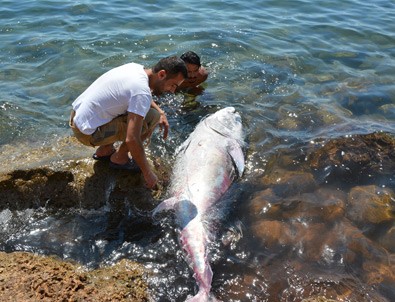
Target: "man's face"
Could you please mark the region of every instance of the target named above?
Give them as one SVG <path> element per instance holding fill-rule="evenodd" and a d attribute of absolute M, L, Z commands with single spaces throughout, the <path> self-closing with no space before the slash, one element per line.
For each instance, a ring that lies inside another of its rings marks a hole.
<path fill-rule="evenodd" d="M 158 73 L 158 79 L 154 86 L 153 91 L 154 95 L 160 95 L 166 92 L 175 93 L 176 89 L 180 86 L 184 79 L 183 75 L 180 73 L 176 75 L 178 76 L 171 78 L 167 78 L 166 73 L 164 70 Z"/>
<path fill-rule="evenodd" d="M 196 78 L 199 72 L 200 66 L 198 65 L 187 63 L 186 66 L 187 66 L 188 74 L 188 79 L 192 79 Z"/>

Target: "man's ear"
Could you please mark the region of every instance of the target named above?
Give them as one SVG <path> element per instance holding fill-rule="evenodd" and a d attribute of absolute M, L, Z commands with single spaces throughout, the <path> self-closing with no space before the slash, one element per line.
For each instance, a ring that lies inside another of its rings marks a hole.
<path fill-rule="evenodd" d="M 163 69 L 158 72 L 158 77 L 160 80 L 164 80 L 165 79 L 167 74 L 166 72 L 167 71 Z"/>

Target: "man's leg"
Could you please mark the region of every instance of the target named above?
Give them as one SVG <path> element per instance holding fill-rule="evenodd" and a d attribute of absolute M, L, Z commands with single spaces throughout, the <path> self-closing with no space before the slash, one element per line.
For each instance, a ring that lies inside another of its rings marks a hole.
<path fill-rule="evenodd" d="M 151 108 L 148 112 L 144 120 L 141 138 L 142 141 L 149 141 L 152 134 L 159 121 L 160 117 L 159 112 L 155 109 Z M 120 165 L 126 164 L 130 161 L 129 156 L 129 151 L 126 144 L 124 140 L 118 149 L 111 157 L 111 162 L 118 164 L 122 164 Z M 125 135 L 126 137 L 126 132 Z"/>
<path fill-rule="evenodd" d="M 142 138 L 141 136 L 142 141 L 147 141 L 145 145 L 149 145 L 151 136 L 152 136 L 153 132 L 158 124 L 160 119 L 160 114 L 156 109 L 152 108 L 148 111 L 148 112 L 144 120 L 144 122 L 142 132 Z"/>
<path fill-rule="evenodd" d="M 144 120 L 141 138 L 142 141 L 146 141 L 146 145 L 148 145 L 151 136 L 160 119 L 160 113 L 155 109 L 151 108 L 148 112 Z M 129 163 L 130 159 L 129 158 L 129 151 L 125 142 L 124 138 L 122 143 L 118 149 L 111 157 L 111 162 L 117 164 L 123 165 Z M 126 137 L 126 131 L 125 134 Z"/>
<path fill-rule="evenodd" d="M 100 127 L 90 136 L 80 133 L 78 129 L 74 127 L 72 127 L 75 134 L 78 139 L 86 145 L 91 146 L 99 146 L 96 151 L 94 157 L 104 157 L 111 156 L 110 160 L 117 164 L 123 164 L 129 162 L 128 149 L 125 142 L 127 126 L 127 115 L 123 115 L 118 117 L 106 124 Z M 160 119 L 160 115 L 158 111 L 152 108 L 151 108 L 145 118 L 141 137 L 142 141 L 149 140 Z M 113 143 L 117 141 L 123 141 L 119 148 L 115 151 Z M 76 134 L 83 135 L 84 142 Z M 72 125 L 72 116 L 71 119 L 70 125 Z"/>
<path fill-rule="evenodd" d="M 127 122 L 127 115 L 123 115 L 118 117 L 106 124 L 98 128 L 92 135 L 91 141 L 92 145 L 99 146 L 96 151 L 94 157 L 100 158 L 101 157 L 107 157 L 113 155 L 116 150 L 115 149 L 113 144 L 117 141 L 124 141 L 126 136 Z"/>

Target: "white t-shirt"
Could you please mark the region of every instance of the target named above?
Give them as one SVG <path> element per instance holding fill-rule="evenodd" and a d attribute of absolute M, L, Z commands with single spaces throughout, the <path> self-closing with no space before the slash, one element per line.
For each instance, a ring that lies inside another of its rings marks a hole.
<path fill-rule="evenodd" d="M 120 115 L 130 112 L 140 115 L 144 118 L 150 108 L 152 97 L 148 82 L 149 84 L 148 76 L 145 71 L 143 66 L 135 63 L 130 63 L 117 67 L 105 73 L 96 80 L 71 104 L 76 113 L 73 121 L 76 127 L 83 133 L 89 135 L 95 132 L 96 128 L 110 121 Z"/>

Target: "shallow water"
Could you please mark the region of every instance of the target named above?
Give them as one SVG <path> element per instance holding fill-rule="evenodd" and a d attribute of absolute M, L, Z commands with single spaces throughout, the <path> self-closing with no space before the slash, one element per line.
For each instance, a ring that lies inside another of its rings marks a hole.
<path fill-rule="evenodd" d="M 395 134 L 395 4 L 391 1 L 265 1 L 121 1 L 3 1 L 0 16 L 0 150 L 0 172 L 53 162 L 91 156 L 92 150 L 66 143 L 71 134 L 67 122 L 71 103 L 96 77 L 111 68 L 132 61 L 150 66 L 163 56 L 183 53 L 188 50 L 197 51 L 210 74 L 203 93 L 195 98 L 190 110 L 180 106 L 189 95 L 167 96 L 159 101 L 168 114 L 171 130 L 169 139 L 165 142 L 156 134 L 150 147 L 151 154 L 172 162 L 175 147 L 183 141 L 202 117 L 228 105 L 236 107 L 243 119 L 248 141 L 245 176 L 231 188 L 229 195 L 234 197 L 217 234 L 220 239 L 211 248 L 214 274 L 213 292 L 226 301 L 300 301 L 308 289 L 313 293 L 336 289 L 345 301 L 379 301 L 378 294 L 389 300 L 394 297 L 395 284 L 386 281 L 375 287 L 355 266 L 349 266 L 338 256 L 346 246 L 339 243 L 323 248 L 315 262 L 305 255 L 311 249 L 302 244 L 291 249 L 254 244 L 251 229 L 255 218 L 241 205 L 249 204 L 264 187 L 260 181 L 277 155 L 290 152 L 289 157 L 297 158 L 305 147 L 332 138 L 383 131 Z M 2 250 L 27 250 L 74 259 L 90 267 L 113 262 L 125 257 L 143 262 L 156 273 L 152 282 L 154 300 L 180 301 L 193 293 L 194 283 L 187 265 L 181 260 L 176 231 L 170 217 L 155 225 L 147 217 L 147 213 L 128 204 L 109 204 L 97 210 L 75 209 L 59 212 L 48 209 L 25 210 L 18 212 L 3 210 L 0 214 Z M 348 220 L 340 220 L 327 231 L 341 242 L 342 230 L 348 229 Z M 374 237 L 370 239 L 379 245 L 373 252 L 382 264 L 387 256 L 393 261 L 393 251 L 386 251 Z M 375 185 L 394 188 L 393 174 Z M 296 221 L 326 233 L 301 217 L 299 211 Z M 370 241 L 361 237 L 359 245 L 369 245 Z M 346 294 L 346 287 L 355 290 L 354 296 Z M 346 193 L 359 182 L 341 189 Z M 300 164 L 295 163 L 287 168 L 296 170 Z M 138 232 L 128 232 L 129 227 L 142 230 Z M 292 227 L 297 230 L 299 226 L 292 221 Z M 313 236 L 314 243 L 321 241 Z M 361 225 L 358 230 L 369 227 Z"/>

